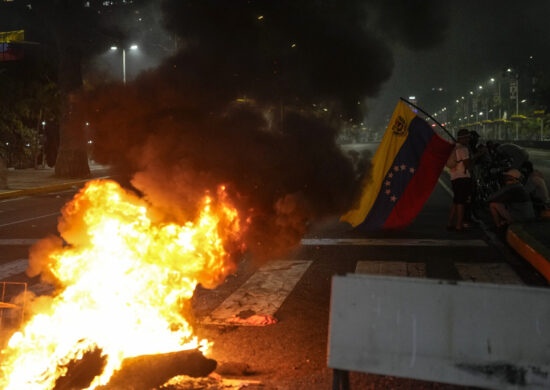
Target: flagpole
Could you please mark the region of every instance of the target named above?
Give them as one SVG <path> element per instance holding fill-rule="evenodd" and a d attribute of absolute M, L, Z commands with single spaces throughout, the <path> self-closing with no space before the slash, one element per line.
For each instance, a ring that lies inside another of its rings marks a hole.
<path fill-rule="evenodd" d="M 428 113 L 416 105 L 402 97 L 400 97 L 401 100 L 415 108 L 420 111 L 424 114 L 426 115 L 438 125 L 456 144 L 456 142 L 457 141 L 454 137 L 449 131 Z"/>

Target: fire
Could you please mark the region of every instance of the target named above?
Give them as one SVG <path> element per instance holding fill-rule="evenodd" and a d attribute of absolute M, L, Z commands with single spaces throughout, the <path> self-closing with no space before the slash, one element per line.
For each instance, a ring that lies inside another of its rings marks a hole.
<path fill-rule="evenodd" d="M 94 379 L 89 389 L 106 384 L 125 358 L 148 354 L 164 353 L 194 348 L 208 349 L 209 342 L 195 337 L 182 309 L 192 296 L 198 283 L 210 288 L 220 283 L 235 268 L 224 246 L 225 240 L 238 240 L 239 228 L 238 212 L 227 203 L 221 186 L 214 202 L 213 197 L 205 196 L 196 220 L 179 225 L 156 220 L 151 206 L 135 195 L 124 190 L 116 182 L 103 180 L 91 182 L 64 207 L 59 225 L 60 234 L 66 244 L 59 239 L 41 244 L 45 249 L 38 257 L 45 262 L 58 287 L 56 295 L 46 301 L 38 299 L 34 303 L 32 316 L 23 328 L 12 336 L 2 355 L 0 389 L 52 389 L 57 379 L 66 373 L 68 362 L 81 358 L 85 353 L 99 348 L 106 359 L 106 364 L 102 374 Z"/>

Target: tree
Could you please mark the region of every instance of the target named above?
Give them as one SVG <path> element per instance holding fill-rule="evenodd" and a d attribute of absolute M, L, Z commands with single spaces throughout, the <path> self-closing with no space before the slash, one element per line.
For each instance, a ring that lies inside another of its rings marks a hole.
<path fill-rule="evenodd" d="M 60 143 L 55 168 L 56 175 L 62 177 L 87 177 L 90 172 L 88 164 L 86 141 L 82 123 L 74 115 L 75 96 L 80 92 L 83 86 L 83 78 L 82 65 L 85 60 L 104 50 L 115 41 L 124 40 L 124 34 L 116 25 L 121 12 L 128 12 L 125 2 L 109 2 L 110 7 L 105 7 L 103 2 L 98 0 L 83 2 L 67 0 L 37 0 L 22 1 L 17 0 L 9 3 L 0 2 L 0 27 L 17 25 L 18 28 L 25 28 L 28 39 L 37 41 L 42 48 L 42 53 L 47 56 L 49 61 L 55 65 L 57 72 L 56 80 L 59 88 L 59 123 Z M 141 1 L 131 2 L 136 7 Z"/>
<path fill-rule="evenodd" d="M 27 53 L 32 59 L 4 65 L 0 77 L 0 115 L 3 119 L 0 123 L 0 153 L 9 166 L 25 167 L 34 163 L 36 168 L 38 154 L 41 152 L 41 121 L 58 116 L 59 94 L 57 86 L 53 80 L 54 72 L 50 64 L 42 61 L 31 53 Z"/>

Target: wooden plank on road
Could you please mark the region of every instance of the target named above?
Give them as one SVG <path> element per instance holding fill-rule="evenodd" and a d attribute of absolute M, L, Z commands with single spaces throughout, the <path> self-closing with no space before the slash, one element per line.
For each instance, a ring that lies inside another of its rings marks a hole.
<path fill-rule="evenodd" d="M 355 371 L 502 390 L 519 389 L 541 390 L 550 388 L 550 289 L 520 286 L 481 284 L 462 282 L 447 282 L 438 280 L 351 274 L 333 277 L 329 329 L 328 366 L 335 369 Z"/>

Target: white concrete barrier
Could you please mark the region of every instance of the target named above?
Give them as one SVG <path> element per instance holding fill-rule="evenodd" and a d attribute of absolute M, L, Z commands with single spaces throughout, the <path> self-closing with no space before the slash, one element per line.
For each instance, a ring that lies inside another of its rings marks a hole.
<path fill-rule="evenodd" d="M 333 277 L 332 288 L 328 356 L 328 366 L 340 373 L 344 370 L 379 374 L 503 390 L 508 389 L 550 389 L 550 289 L 461 282 L 450 282 L 426 279 L 406 278 L 354 274 Z"/>

